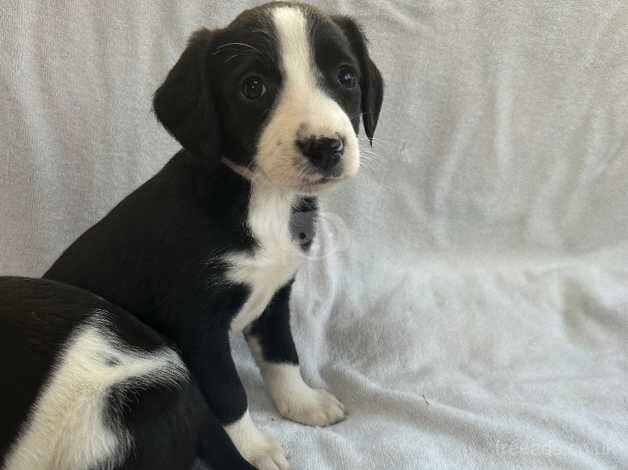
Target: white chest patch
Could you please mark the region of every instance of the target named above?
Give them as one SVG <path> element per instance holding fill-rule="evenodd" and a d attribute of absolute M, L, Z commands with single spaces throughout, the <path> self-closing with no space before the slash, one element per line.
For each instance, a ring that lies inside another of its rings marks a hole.
<path fill-rule="evenodd" d="M 295 198 L 293 193 L 276 187 L 261 176 L 253 179 L 247 224 L 258 244 L 253 253 L 237 253 L 228 256 L 226 260 L 230 267 L 227 274 L 230 281 L 247 285 L 251 290 L 249 297 L 231 322 L 231 332 L 240 331 L 261 315 L 276 291 L 294 277 L 302 259 L 301 251 L 292 241 L 290 230 L 290 218 Z"/>

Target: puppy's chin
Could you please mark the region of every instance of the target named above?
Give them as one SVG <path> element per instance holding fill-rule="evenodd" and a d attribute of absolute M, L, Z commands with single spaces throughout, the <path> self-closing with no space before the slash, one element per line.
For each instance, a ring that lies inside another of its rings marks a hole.
<path fill-rule="evenodd" d="M 314 183 L 307 183 L 305 182 L 302 184 L 293 188 L 294 192 L 301 195 L 317 195 L 333 188 L 340 182 L 348 178 L 336 178 L 332 180 L 325 180 L 320 182 Z"/>
<path fill-rule="evenodd" d="M 302 195 L 316 195 L 331 189 L 340 183 L 345 180 L 354 175 L 348 175 L 342 174 L 335 177 L 327 177 L 323 175 L 310 175 L 303 177 L 296 169 L 289 174 L 283 173 L 279 175 L 268 174 L 262 170 L 265 179 L 276 187 Z"/>

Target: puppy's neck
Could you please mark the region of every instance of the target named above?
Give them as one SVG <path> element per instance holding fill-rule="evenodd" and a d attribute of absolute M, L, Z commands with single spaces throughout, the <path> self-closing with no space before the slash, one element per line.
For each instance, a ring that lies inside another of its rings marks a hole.
<path fill-rule="evenodd" d="M 317 210 L 317 197 L 302 195 L 291 189 L 277 185 L 262 172 L 258 171 L 253 171 L 249 168 L 238 164 L 223 157 L 222 162 L 226 171 L 236 175 L 247 183 L 246 221 L 249 228 L 260 244 L 269 243 L 282 239 L 281 244 L 292 247 L 290 230 L 294 227 L 291 221 L 294 212 L 308 215 L 297 217 L 297 226 L 304 223 L 305 219 L 315 217 Z M 307 224 L 300 228 L 309 233 L 306 242 L 302 242 L 302 248 L 307 249 L 313 237 L 314 227 Z"/>

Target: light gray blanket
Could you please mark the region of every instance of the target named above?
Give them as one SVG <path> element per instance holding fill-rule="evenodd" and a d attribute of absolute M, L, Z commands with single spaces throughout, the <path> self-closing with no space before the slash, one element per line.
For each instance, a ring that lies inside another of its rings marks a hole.
<path fill-rule="evenodd" d="M 299 276 L 293 298 L 295 333 L 308 380 L 331 389 L 349 406 L 350 419 L 328 429 L 314 429 L 280 420 L 263 390 L 261 379 L 239 337 L 233 344 L 257 424 L 280 440 L 296 470 L 459 468 L 628 468 L 628 3 L 624 0 L 345 0 L 318 2 L 325 8 L 355 15 L 364 25 L 387 83 L 385 103 L 373 149 L 365 145 L 361 175 L 325 198 L 322 233 L 314 253 Z M 40 275 L 69 243 L 166 162 L 178 147 L 151 115 L 151 96 L 185 45 L 186 36 L 201 25 L 222 26 L 253 1 L 0 0 L 0 274 Z"/>

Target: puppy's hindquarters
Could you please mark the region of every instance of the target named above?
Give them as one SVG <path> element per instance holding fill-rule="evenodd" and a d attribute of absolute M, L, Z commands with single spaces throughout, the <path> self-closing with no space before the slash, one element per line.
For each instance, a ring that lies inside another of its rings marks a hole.
<path fill-rule="evenodd" d="M 131 385 L 131 392 L 135 394 L 129 407 L 128 394 L 125 383 L 113 388 L 111 395 L 111 410 L 123 411 L 122 419 L 133 438 L 135 445 L 124 463 L 120 466 L 120 470 L 151 469 L 176 469 L 189 470 L 195 457 L 217 470 L 255 470 L 238 452 L 222 426 L 207 406 L 205 400 L 196 384 L 192 379 L 179 382 L 174 390 L 169 384 L 155 384 L 146 388 L 133 388 L 141 385 L 139 381 Z"/>
<path fill-rule="evenodd" d="M 128 383 L 120 383 L 110 389 L 108 409 L 113 422 L 118 421 L 131 437 L 132 447 L 125 460 L 117 469 L 122 470 L 178 470 L 189 470 L 194 460 L 198 458 L 216 470 L 255 470 L 252 466 L 241 456 L 218 420 L 209 409 L 201 392 L 194 380 L 186 374 L 180 380 L 149 383 L 139 376 Z"/>
<path fill-rule="evenodd" d="M 0 403 L 0 470 L 74 470 L 97 469 L 140 470 L 188 470 L 198 453 L 216 468 L 250 468 L 234 448 L 222 428 L 210 414 L 200 392 L 177 354 L 158 335 L 124 311 L 85 291 L 50 281 L 16 278 L 0 278 L 0 360 L 4 373 L 0 375 L 0 388 L 3 398 Z"/>

